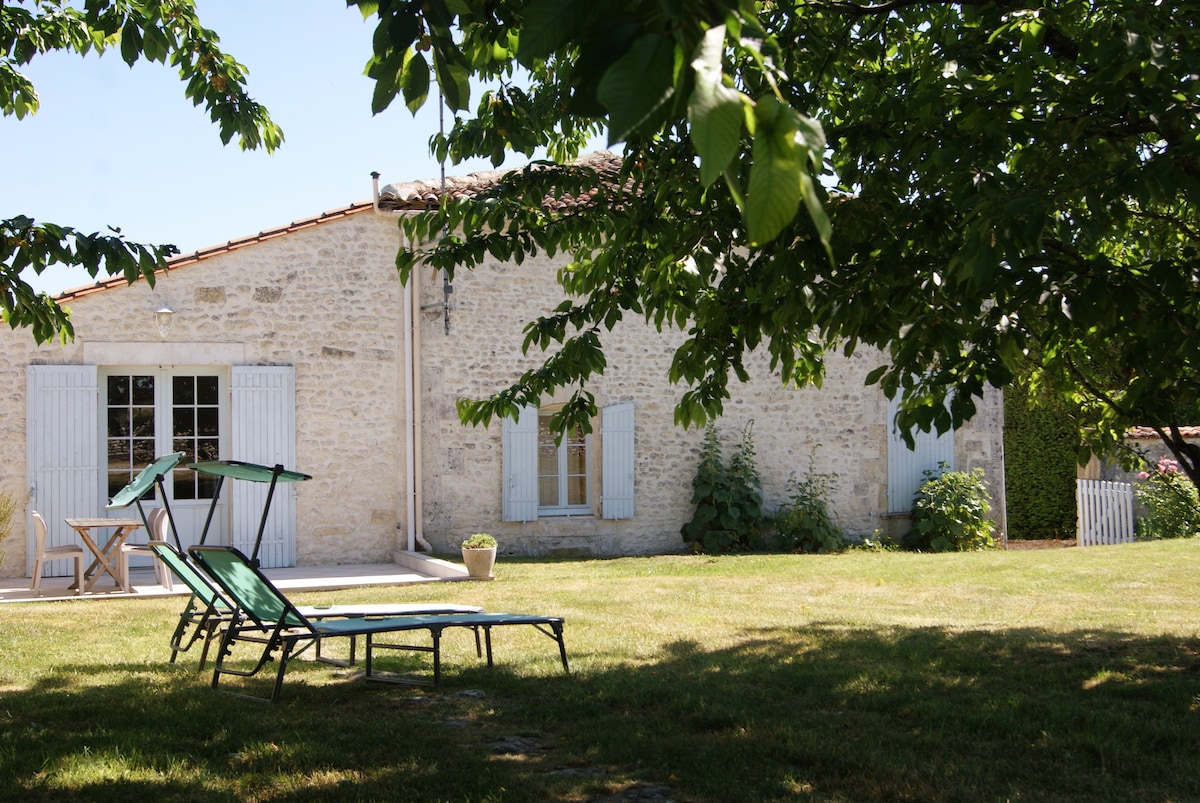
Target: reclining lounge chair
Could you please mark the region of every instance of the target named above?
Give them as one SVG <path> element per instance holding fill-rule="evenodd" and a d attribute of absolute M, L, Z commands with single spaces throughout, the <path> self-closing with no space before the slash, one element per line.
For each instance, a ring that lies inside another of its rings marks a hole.
<path fill-rule="evenodd" d="M 204 668 L 211 641 L 234 617 L 236 610 L 206 576 L 195 569 L 187 558 L 165 541 L 150 541 L 148 545 L 156 557 L 173 576 L 187 586 L 192 592 L 170 641 L 172 664 L 180 652 L 186 651 L 203 636 L 204 644 L 198 669 Z M 321 606 L 301 606 L 296 609 L 308 619 L 369 617 L 376 616 L 461 614 L 482 612 L 482 607 L 444 603 L 409 603 L 393 604 L 376 604 Z M 348 661 L 322 657 L 318 643 L 315 658 L 328 663 L 344 666 L 353 664 L 355 660 L 355 639 L 351 637 Z"/>
<path fill-rule="evenodd" d="M 278 701 L 289 661 L 329 637 L 365 637 L 365 677 L 372 681 L 437 686 L 440 682 L 440 648 L 442 632 L 451 627 L 469 628 L 475 633 L 478 650 L 478 631 L 483 630 L 489 668 L 493 665 L 491 628 L 508 625 L 530 625 L 556 641 L 564 671 L 569 671 L 561 617 L 503 613 L 449 613 L 434 615 L 393 615 L 376 618 L 369 616 L 313 619 L 295 606 L 239 551 L 232 547 L 194 546 L 189 549 L 190 557 L 204 570 L 235 609 L 224 628 L 214 668 L 212 687 L 220 690 L 221 675 L 250 676 L 257 675 L 279 649 L 277 672 L 270 701 Z M 373 664 L 375 650 L 401 650 L 432 653 L 433 681 L 375 671 Z M 252 669 L 236 669 L 228 664 L 235 644 L 246 642 L 261 645 L 261 653 Z M 412 631 L 428 631 L 432 645 L 403 645 L 377 640 L 383 635 Z M 328 616 L 328 609 L 320 609 L 321 616 Z"/>
<path fill-rule="evenodd" d="M 179 652 L 187 651 L 198 639 L 203 638 L 203 647 L 198 668 L 203 670 L 211 642 L 222 624 L 232 620 L 234 609 L 208 580 L 193 568 L 190 563 L 166 541 L 150 540 L 148 546 L 155 556 L 174 577 L 186 585 L 191 593 L 170 640 L 171 657 L 169 662 L 174 663 Z"/>

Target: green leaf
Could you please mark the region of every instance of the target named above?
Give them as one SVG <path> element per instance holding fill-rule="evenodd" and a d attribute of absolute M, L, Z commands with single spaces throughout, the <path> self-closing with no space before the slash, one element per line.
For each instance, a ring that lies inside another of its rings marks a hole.
<path fill-rule="evenodd" d="M 769 96 L 759 100 L 756 106 L 756 129 L 752 152 L 753 159 L 746 202 L 746 216 L 747 231 L 751 244 L 760 245 L 775 238 L 794 218 L 802 196 L 801 179 L 803 168 L 800 152 L 796 145 L 795 126 L 790 117 L 793 111 Z"/>
<path fill-rule="evenodd" d="M 442 56 L 435 54 L 434 67 L 443 96 L 448 108 L 452 111 L 462 111 L 466 109 L 470 96 L 470 73 L 467 66 L 457 61 L 452 62 Z"/>
<path fill-rule="evenodd" d="M 692 64 L 696 74 L 695 87 L 689 100 L 688 115 L 691 126 L 691 140 L 701 160 L 701 182 L 706 187 L 721 176 L 738 151 L 743 117 L 743 95 L 723 84 L 722 59 L 724 44 L 725 26 L 721 25 L 707 31 L 698 49 L 696 58 Z"/>
<path fill-rule="evenodd" d="M 144 32 L 143 41 L 143 53 L 148 60 L 160 63 L 164 62 L 171 48 L 171 44 L 163 30 L 155 26 L 147 26 Z"/>
<path fill-rule="evenodd" d="M 406 106 L 411 113 L 415 114 L 424 104 L 428 96 L 431 76 L 428 62 L 421 53 L 410 49 L 406 52 L 406 56 L 399 78 L 399 83 Z"/>
<path fill-rule="evenodd" d="M 525 9 L 518 47 L 518 56 L 522 63 L 528 64 L 533 60 L 545 57 L 568 43 L 576 29 L 581 10 L 579 0 L 533 0 Z"/>
<path fill-rule="evenodd" d="M 120 51 L 122 59 L 131 66 L 136 62 L 141 54 L 143 46 L 143 40 L 142 35 L 135 21 L 128 20 L 121 30 Z"/>
<path fill-rule="evenodd" d="M 609 145 L 627 140 L 641 124 L 673 96 L 674 43 L 669 36 L 650 34 L 637 39 L 627 52 L 606 71 L 598 86 L 597 97 L 609 112 Z"/>
<path fill-rule="evenodd" d="M 373 61 L 368 65 L 367 74 L 376 81 L 373 93 L 371 108 L 373 114 L 378 114 L 387 109 L 397 93 L 398 89 L 398 81 L 409 51 L 393 52 L 386 59 Z"/>

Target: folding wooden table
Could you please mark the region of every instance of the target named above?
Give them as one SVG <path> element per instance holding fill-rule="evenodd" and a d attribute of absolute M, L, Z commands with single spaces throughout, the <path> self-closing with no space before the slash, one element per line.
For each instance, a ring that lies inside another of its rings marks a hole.
<path fill-rule="evenodd" d="M 86 548 L 94 555 L 94 559 L 84 574 L 85 582 L 83 591 L 89 591 L 98 579 L 104 574 L 109 574 L 121 589 L 125 585 L 120 573 L 120 555 L 121 547 L 125 541 L 143 522 L 135 519 L 95 518 L 66 518 L 65 523 L 79 534 Z M 111 528 L 115 530 L 101 546 L 92 536 L 91 531 Z"/>

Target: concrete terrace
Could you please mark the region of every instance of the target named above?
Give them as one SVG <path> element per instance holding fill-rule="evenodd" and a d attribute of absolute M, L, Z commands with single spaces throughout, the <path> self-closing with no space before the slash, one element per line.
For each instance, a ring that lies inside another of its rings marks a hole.
<path fill-rule="evenodd" d="M 333 590 L 369 586 L 385 586 L 467 580 L 466 569 L 459 564 L 415 553 L 404 553 L 397 557 L 402 563 L 388 564 L 306 566 L 263 570 L 265 575 L 283 592 Z M 73 577 L 43 577 L 39 596 L 35 596 L 30 588 L 31 578 L 0 578 L 0 603 L 19 602 L 129 598 L 172 595 L 182 596 L 190 593 L 183 583 L 175 581 L 173 590 L 169 591 L 155 581 L 153 567 L 131 567 L 132 593 L 125 593 L 108 576 L 99 580 L 92 591 L 79 595 L 68 589 Z"/>

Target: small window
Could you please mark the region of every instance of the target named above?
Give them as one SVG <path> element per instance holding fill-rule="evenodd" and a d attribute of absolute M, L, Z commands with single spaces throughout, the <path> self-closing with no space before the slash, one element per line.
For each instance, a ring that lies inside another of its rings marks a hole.
<path fill-rule="evenodd" d="M 588 438 L 580 427 L 573 427 L 564 435 L 560 443 L 555 443 L 555 434 L 550 427 L 550 422 L 555 410 L 538 410 L 538 515 L 564 515 L 579 512 L 590 512 L 589 493 L 590 482 L 588 452 Z"/>

